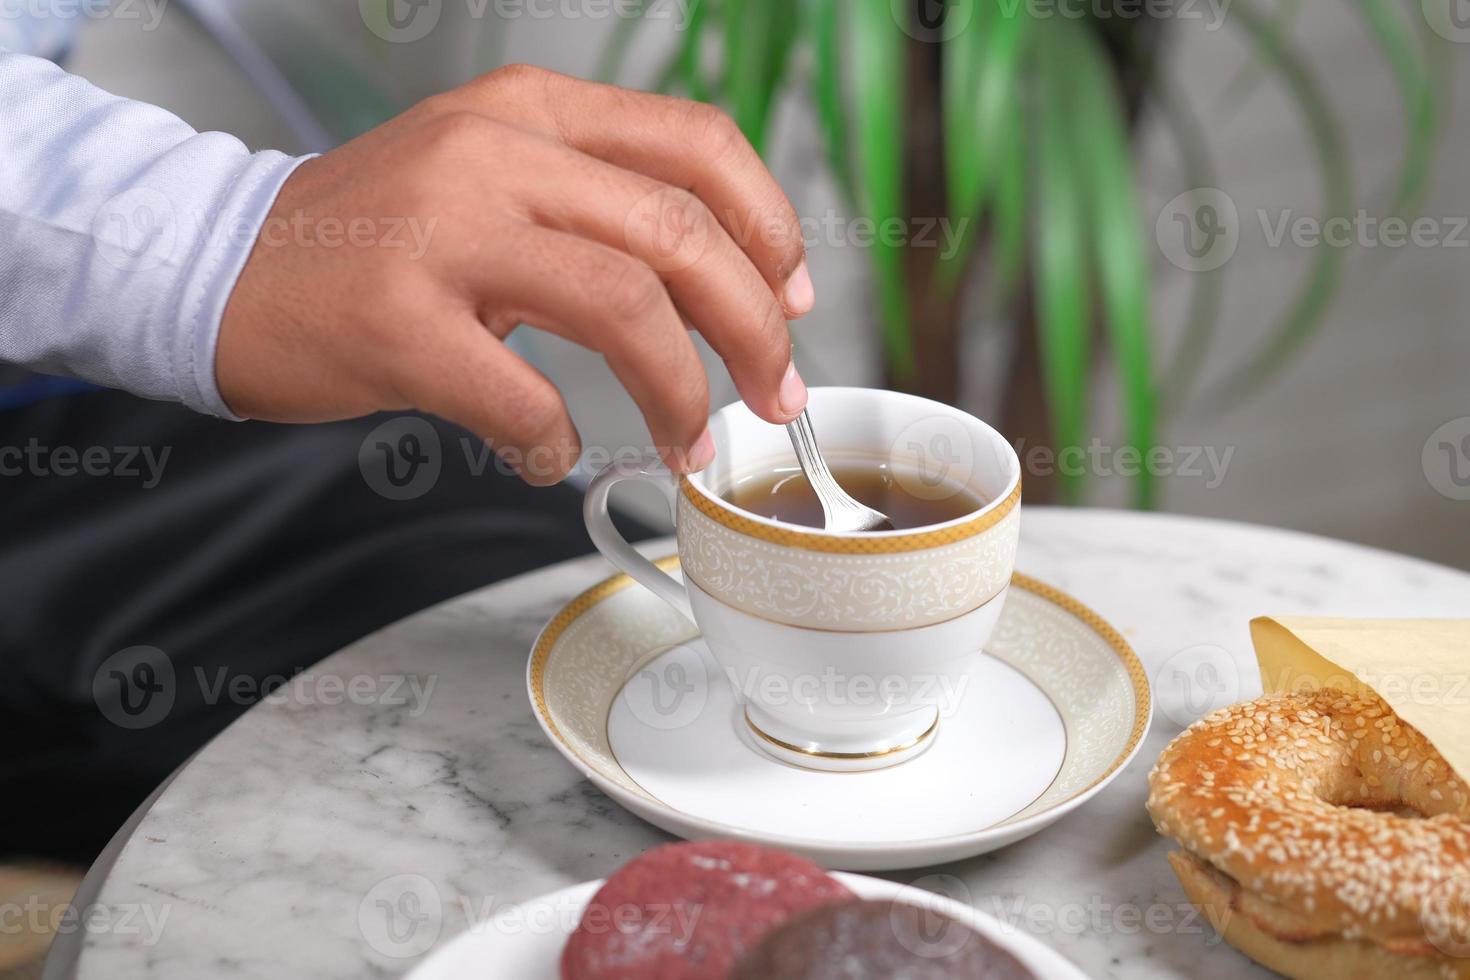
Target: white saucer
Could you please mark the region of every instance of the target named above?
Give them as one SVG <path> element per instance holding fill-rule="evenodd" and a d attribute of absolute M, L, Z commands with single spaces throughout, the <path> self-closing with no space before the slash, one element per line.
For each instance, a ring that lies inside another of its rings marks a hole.
<path fill-rule="evenodd" d="M 560 980 L 560 956 L 585 907 L 603 882 L 594 880 L 498 912 L 490 921 L 479 923 L 450 941 L 416 967 L 407 980 Z M 884 880 L 839 873 L 835 876 L 857 896 L 867 899 L 895 899 L 944 914 L 966 924 L 1016 958 L 1040 980 L 1086 980 L 1086 975 L 1056 952 L 1025 933 L 952 898 Z"/>
<path fill-rule="evenodd" d="M 820 772 L 779 761 L 758 746 L 733 689 L 691 625 L 659 599 L 620 574 L 571 601 L 541 632 L 527 670 L 534 712 L 553 745 L 602 790 L 645 820 L 686 839 L 721 837 L 748 840 L 803 854 L 829 867 L 866 870 L 912 868 L 976 855 L 1028 836 L 1085 802 L 1120 772 L 1142 741 L 1150 715 L 1149 689 L 1142 667 L 1122 637 L 1087 608 L 1034 580 L 1017 575 L 989 647 L 935 683 L 946 685 L 936 734 L 922 755 L 893 767 L 858 773 Z M 658 563 L 676 571 L 677 557 Z"/>

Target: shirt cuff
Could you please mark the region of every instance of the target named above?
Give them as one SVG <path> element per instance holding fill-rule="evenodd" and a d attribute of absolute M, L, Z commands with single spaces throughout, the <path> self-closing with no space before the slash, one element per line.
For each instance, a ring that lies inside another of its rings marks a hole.
<path fill-rule="evenodd" d="M 212 232 L 184 278 L 178 313 L 179 335 L 175 367 L 176 387 L 185 405 L 197 411 L 236 421 L 242 420 L 226 404 L 218 389 L 215 361 L 218 339 L 225 308 L 283 184 L 311 156 L 291 157 L 273 150 L 254 154 L 223 198 Z"/>

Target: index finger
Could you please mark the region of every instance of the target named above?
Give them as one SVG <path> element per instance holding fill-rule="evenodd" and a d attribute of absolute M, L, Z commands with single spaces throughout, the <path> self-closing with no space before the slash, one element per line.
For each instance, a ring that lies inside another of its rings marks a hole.
<path fill-rule="evenodd" d="M 489 74 L 466 88 L 472 94 L 502 91 L 511 95 L 475 108 L 554 138 L 582 152 L 690 192 L 699 197 L 749 258 L 791 318 L 802 317 L 815 306 L 815 293 L 806 262 L 806 251 L 800 220 L 791 203 L 734 121 L 723 111 L 703 103 L 590 82 L 538 68 L 513 66 Z"/>

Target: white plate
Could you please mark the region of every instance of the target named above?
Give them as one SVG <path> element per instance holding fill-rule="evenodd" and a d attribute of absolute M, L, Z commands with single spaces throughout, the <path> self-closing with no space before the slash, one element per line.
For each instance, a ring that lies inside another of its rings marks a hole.
<path fill-rule="evenodd" d="M 806 855 L 826 866 L 857 870 L 895 870 L 957 860 L 997 848 L 1034 833 L 1086 801 L 1118 774 L 1136 752 L 1148 725 L 1150 706 L 1148 683 L 1136 656 L 1117 632 L 1077 602 L 1025 576 L 1016 575 L 999 624 L 987 648 L 935 683 L 945 685 L 935 743 L 922 756 L 889 768 L 859 773 L 818 772 L 777 761 L 756 745 L 733 690 L 690 624 L 659 599 L 620 574 L 571 601 L 541 632 L 528 667 L 528 687 L 536 716 L 554 746 L 603 791 L 644 819 L 680 837 L 743 839 Z M 677 557 L 659 563 L 672 572 Z"/>
<path fill-rule="evenodd" d="M 492 922 L 458 935 L 418 965 L 407 980 L 559 980 L 560 955 L 584 908 L 602 884 L 600 880 L 577 885 L 502 911 Z M 1019 960 L 1041 980 L 1086 980 L 1086 975 L 1042 942 L 969 906 L 942 895 L 866 876 L 838 873 L 834 876 L 861 899 L 897 899 L 947 915 L 968 925 Z"/>

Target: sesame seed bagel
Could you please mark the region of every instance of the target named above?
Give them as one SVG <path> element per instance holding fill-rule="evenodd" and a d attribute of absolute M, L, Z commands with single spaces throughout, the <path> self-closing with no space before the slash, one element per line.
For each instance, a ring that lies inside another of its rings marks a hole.
<path fill-rule="evenodd" d="M 1272 696 L 1222 709 L 1195 723 L 1169 745 L 1150 774 L 1148 809 L 1160 833 L 1177 840 L 1192 859 L 1179 855 L 1170 859 L 1193 901 L 1208 894 L 1229 907 L 1201 909 L 1219 926 L 1232 916 L 1246 918 L 1235 930 L 1275 942 L 1277 950 L 1301 950 L 1292 944 L 1322 944 L 1324 954 L 1334 939 L 1351 949 L 1366 943 L 1399 958 L 1404 971 L 1425 969 L 1438 976 L 1470 978 L 1470 793 L 1431 744 L 1376 697 L 1326 689 L 1308 693 Z M 1348 976 L 1326 955 L 1261 961 L 1292 977 Z M 1236 943 L 1254 956 L 1271 945 Z"/>

